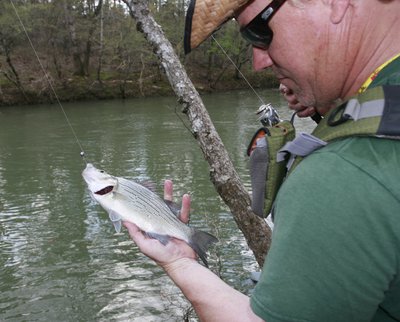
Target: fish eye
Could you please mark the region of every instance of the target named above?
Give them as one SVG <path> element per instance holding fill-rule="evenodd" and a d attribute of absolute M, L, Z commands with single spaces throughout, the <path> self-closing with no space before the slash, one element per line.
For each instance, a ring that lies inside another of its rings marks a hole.
<path fill-rule="evenodd" d="M 100 170 L 100 173 L 104 173 L 104 170 Z"/>

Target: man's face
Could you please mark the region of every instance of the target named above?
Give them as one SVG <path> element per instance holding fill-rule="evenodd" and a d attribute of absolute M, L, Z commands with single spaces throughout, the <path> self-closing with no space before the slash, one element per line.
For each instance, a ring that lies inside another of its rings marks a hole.
<path fill-rule="evenodd" d="M 336 75 L 341 73 L 334 68 L 338 58 L 332 55 L 332 41 L 336 41 L 334 36 L 329 33 L 331 26 L 329 22 L 329 6 L 325 5 L 320 1 L 310 1 L 302 7 L 297 7 L 286 1 L 269 21 L 268 25 L 273 32 L 273 37 L 268 49 L 253 47 L 253 65 L 256 71 L 271 67 L 276 76 L 282 84 L 293 90 L 300 103 L 306 106 L 316 106 L 324 113 L 323 108 L 331 105 L 332 101 L 338 97 L 339 87 L 335 89 Z M 237 14 L 236 19 L 241 27 L 245 26 L 272 1 L 266 0 L 254 0 Z"/>

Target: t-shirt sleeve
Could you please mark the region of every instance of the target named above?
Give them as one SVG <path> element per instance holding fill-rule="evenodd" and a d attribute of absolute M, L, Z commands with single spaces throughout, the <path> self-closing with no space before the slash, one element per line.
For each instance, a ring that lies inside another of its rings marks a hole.
<path fill-rule="evenodd" d="M 373 177 L 353 163 L 334 153 L 314 153 L 301 162 L 285 182 L 279 192 L 275 207 L 275 223 L 271 247 L 265 262 L 263 272 L 251 298 L 251 305 L 254 312 L 268 322 L 277 321 L 370 321 L 384 297 L 384 293 L 396 273 L 396 256 L 393 251 L 394 232 L 379 217 L 382 213 L 381 204 L 387 205 L 385 212 L 397 211 L 391 195 Z M 374 202 L 378 197 L 379 203 Z"/>

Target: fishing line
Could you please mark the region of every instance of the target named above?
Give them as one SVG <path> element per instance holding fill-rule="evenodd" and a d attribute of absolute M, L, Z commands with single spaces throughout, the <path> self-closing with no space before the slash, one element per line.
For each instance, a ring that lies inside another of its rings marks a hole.
<path fill-rule="evenodd" d="M 270 113 L 275 114 L 278 119 L 279 119 L 279 117 L 275 110 L 270 103 L 266 104 L 264 102 L 260 96 L 258 94 L 244 75 L 233 61 L 221 45 L 214 36 L 215 35 L 211 35 L 212 38 L 223 52 L 243 78 L 259 99 L 261 101 L 262 105 L 257 113 L 257 114 L 264 113 L 260 115 L 260 119 L 265 117 L 266 115 L 268 119 L 269 117 L 268 113 Z M 315 121 L 318 124 L 321 120 L 322 119 L 321 115 L 317 112 L 311 116 L 311 119 Z M 295 112 L 292 117 L 294 117 L 297 113 L 298 112 Z M 262 110 L 267 110 L 267 115 L 264 111 Z M 274 115 L 273 118 L 275 117 Z"/>
<path fill-rule="evenodd" d="M 266 104 L 241 71 L 221 45 L 213 35 L 211 35 L 212 38 L 237 70 L 261 102 L 262 105 L 259 108 L 256 113 L 258 116 L 258 120 L 265 126 L 272 126 L 279 123 L 281 120 L 277 112 L 271 103 Z"/>
<path fill-rule="evenodd" d="M 214 36 L 215 35 L 211 35 L 212 38 L 216 43 L 222 51 L 230 61 L 243 78 L 246 82 L 248 85 L 253 91 L 260 101 L 262 105 L 265 105 L 265 103 L 258 93 L 257 92 L 237 66 L 228 54 L 217 40 Z"/>
<path fill-rule="evenodd" d="M 24 24 L 21 19 L 13 2 L 13 0 L 10 0 L 11 6 L 12 6 L 21 26 L 25 34 L 34 53 L 43 73 L 51 89 L 52 93 L 53 93 L 60 108 L 72 133 L 80 149 L 80 155 L 83 159 L 86 164 L 87 162 L 85 157 L 85 153 L 76 133 L 69 119 L 59 98 L 45 69 L 42 63 L 32 42 L 26 29 Z"/>

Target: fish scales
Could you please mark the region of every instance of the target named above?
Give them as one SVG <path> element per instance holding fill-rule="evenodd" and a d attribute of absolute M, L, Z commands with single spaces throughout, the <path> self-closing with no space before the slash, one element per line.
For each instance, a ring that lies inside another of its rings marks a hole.
<path fill-rule="evenodd" d="M 127 221 L 137 225 L 141 230 L 149 236 L 158 239 L 161 243 L 166 244 L 171 237 L 183 240 L 197 253 L 206 266 L 208 266 L 206 252 L 210 245 L 218 241 L 216 237 L 206 232 L 190 227 L 179 220 L 164 200 L 147 188 L 133 181 L 118 177 L 113 176 L 95 168 L 92 164 L 88 163 L 82 174 L 83 177 L 93 198 L 108 212 L 115 229 L 119 232 L 122 226 L 121 221 Z"/>
<path fill-rule="evenodd" d="M 134 203 L 138 203 L 142 205 L 142 209 L 149 212 L 151 207 L 151 213 L 156 216 L 159 216 L 168 221 L 172 223 L 176 222 L 175 217 L 167 216 L 165 217 L 161 215 L 165 212 L 160 212 L 160 208 L 165 211 L 170 212 L 170 210 L 163 200 L 160 198 L 155 198 L 153 193 L 150 194 L 146 191 L 142 191 L 146 193 L 143 193 L 139 190 L 135 190 L 127 184 L 120 182 L 121 186 L 122 186 L 128 191 L 129 189 L 128 197 L 131 198 Z M 137 198 L 139 194 L 141 198 Z M 146 202 L 146 197 L 148 198 Z M 139 186 L 139 184 L 135 184 Z M 147 190 L 150 192 L 152 191 Z"/>
<path fill-rule="evenodd" d="M 144 198 L 137 202 L 139 202 L 143 205 L 143 209 L 152 213 L 153 215 L 161 217 L 165 220 L 170 222 L 172 224 L 178 222 L 180 222 L 174 217 L 176 216 L 170 216 L 170 213 L 169 215 L 170 210 L 163 200 L 159 198 L 152 198 L 147 200 L 149 201 L 146 201 L 144 197 L 146 197 L 144 194 L 140 196 Z M 160 211 L 160 207 L 162 207 L 162 212 Z M 165 216 L 165 213 L 167 213 L 167 216 Z"/>
<path fill-rule="evenodd" d="M 147 206 L 148 207 L 152 207 L 155 212 L 157 212 L 157 206 L 159 207 L 163 205 L 159 202 L 159 205 L 154 205 L 154 200 L 155 202 L 159 201 L 157 200 L 151 195 L 146 191 L 142 191 L 137 189 L 136 190 L 132 187 L 127 184 L 123 183 L 123 181 L 119 183 L 121 184 L 119 185 L 123 186 L 128 193 L 128 196 L 133 199 L 134 202 L 137 202 L 142 203 L 144 208 Z M 137 184 L 136 185 L 140 187 L 140 186 L 141 185 Z M 147 202 L 146 200 L 147 197 Z"/>

